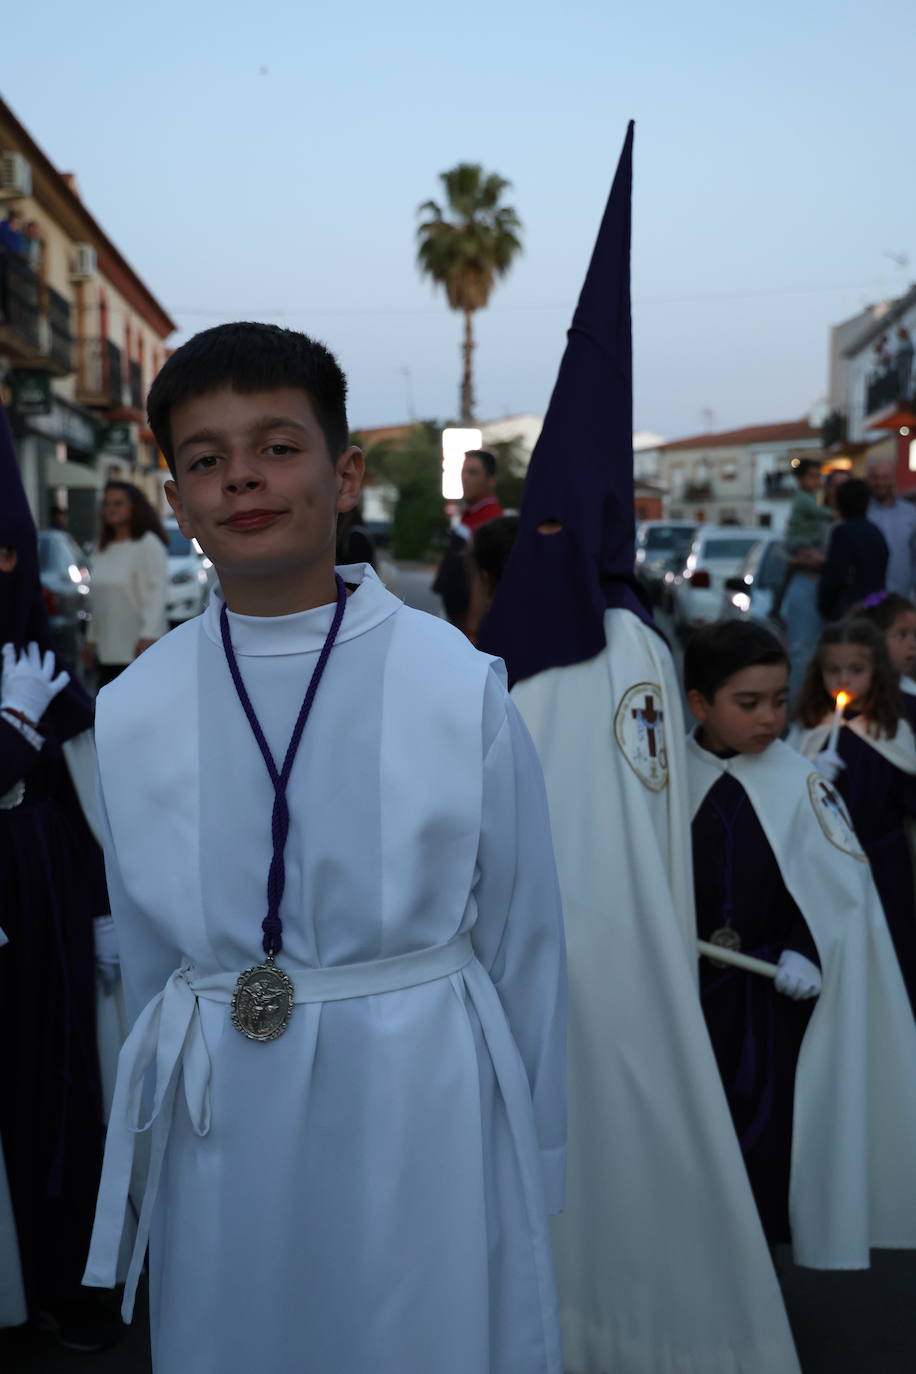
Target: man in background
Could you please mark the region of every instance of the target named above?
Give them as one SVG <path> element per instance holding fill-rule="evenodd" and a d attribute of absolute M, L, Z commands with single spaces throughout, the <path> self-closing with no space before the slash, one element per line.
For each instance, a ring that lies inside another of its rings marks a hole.
<path fill-rule="evenodd" d="M 471 450 L 466 452 L 461 475 L 464 505 L 461 520 L 452 528 L 432 589 L 441 597 L 447 618 L 460 629 L 465 631 L 470 599 L 470 574 L 468 564 L 468 547 L 475 530 L 504 514 L 496 497 L 497 463 L 495 456 L 486 450 Z"/>
<path fill-rule="evenodd" d="M 916 507 L 897 496 L 893 463 L 886 459 L 872 461 L 868 468 L 867 480 L 871 495 L 866 517 L 883 533 L 889 549 L 885 588 L 909 599 L 916 584 Z"/>

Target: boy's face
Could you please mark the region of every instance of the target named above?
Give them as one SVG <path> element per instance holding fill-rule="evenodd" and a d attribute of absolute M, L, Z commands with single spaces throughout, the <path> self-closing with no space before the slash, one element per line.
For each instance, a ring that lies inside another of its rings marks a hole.
<path fill-rule="evenodd" d="M 798 482 L 801 489 L 809 493 L 814 494 L 820 490 L 822 480 L 820 472 L 816 468 L 805 472 L 799 477 Z"/>
<path fill-rule="evenodd" d="M 233 577 L 284 576 L 333 562 L 337 513 L 352 509 L 358 501 L 364 466 L 361 450 L 351 447 L 333 462 L 307 392 L 290 386 L 243 395 L 226 387 L 177 405 L 169 415 L 177 478 L 165 483 L 165 492 L 183 533 L 198 542 L 220 573 Z"/>
<path fill-rule="evenodd" d="M 755 666 L 740 670 L 719 687 L 710 703 L 697 689 L 691 689 L 687 696 L 688 704 L 694 716 L 702 725 L 701 744 L 717 754 L 730 750 L 743 754 L 761 754 L 782 732 L 786 725 L 788 690 L 788 667 L 783 664 Z"/>

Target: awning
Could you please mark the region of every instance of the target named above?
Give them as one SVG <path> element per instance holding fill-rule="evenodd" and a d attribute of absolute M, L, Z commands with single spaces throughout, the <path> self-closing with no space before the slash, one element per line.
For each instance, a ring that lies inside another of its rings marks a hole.
<path fill-rule="evenodd" d="M 103 479 L 94 469 L 86 465 L 69 461 L 61 462 L 52 457 L 47 460 L 45 470 L 46 483 L 52 487 L 77 488 L 99 490 L 103 484 Z"/>

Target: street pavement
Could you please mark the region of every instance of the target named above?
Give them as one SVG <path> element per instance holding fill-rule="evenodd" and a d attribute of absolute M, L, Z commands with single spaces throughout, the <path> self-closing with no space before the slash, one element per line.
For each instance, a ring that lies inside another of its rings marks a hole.
<path fill-rule="evenodd" d="M 789 1259 L 787 1247 L 780 1247 L 777 1257 L 780 1281 L 804 1374 L 914 1374 L 916 1362 L 916 1252 L 874 1252 L 871 1271 L 863 1272 L 824 1273 L 795 1267 Z M 4 1374 L 63 1374 L 78 1369 L 90 1374 L 151 1374 L 145 1296 L 141 1288 L 135 1322 L 115 1349 L 96 1355 L 81 1355 L 60 1349 L 51 1336 L 25 1328 L 0 1333 L 0 1371 Z M 422 565 L 401 565 L 392 590 L 413 607 L 439 615 L 440 602 L 430 588 L 435 568 Z M 681 658 L 679 647 L 671 640 L 677 662 Z"/>

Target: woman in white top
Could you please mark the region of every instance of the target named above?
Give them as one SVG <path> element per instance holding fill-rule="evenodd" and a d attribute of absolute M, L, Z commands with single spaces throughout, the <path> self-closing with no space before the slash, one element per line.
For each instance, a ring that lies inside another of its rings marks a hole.
<path fill-rule="evenodd" d="M 87 669 L 97 665 L 99 687 L 105 686 L 166 631 L 166 582 L 167 576 L 166 537 L 153 507 L 140 489 L 127 482 L 113 481 L 106 484 L 101 511 L 101 535 L 92 562 L 92 621 L 84 652 Z"/>

